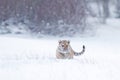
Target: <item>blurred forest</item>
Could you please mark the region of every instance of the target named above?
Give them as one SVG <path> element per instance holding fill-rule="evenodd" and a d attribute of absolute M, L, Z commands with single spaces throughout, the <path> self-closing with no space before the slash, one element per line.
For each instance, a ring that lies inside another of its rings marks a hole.
<path fill-rule="evenodd" d="M 24 30 L 28 31 L 32 33 L 48 35 L 58 36 L 71 36 L 77 33 L 82 34 L 84 34 L 84 31 L 89 27 L 88 24 L 89 23 L 88 18 L 96 18 L 101 22 L 99 23 L 104 24 L 106 23 L 106 19 L 109 18 L 113 17 L 116 18 L 120 18 L 120 0 L 0 0 L 0 34 L 12 33 L 15 29 L 18 30 L 14 33 L 21 34 L 23 30 Z M 110 10 L 112 6 L 114 7 L 114 11 L 112 11 Z M 116 15 L 113 15 L 114 14 Z"/>

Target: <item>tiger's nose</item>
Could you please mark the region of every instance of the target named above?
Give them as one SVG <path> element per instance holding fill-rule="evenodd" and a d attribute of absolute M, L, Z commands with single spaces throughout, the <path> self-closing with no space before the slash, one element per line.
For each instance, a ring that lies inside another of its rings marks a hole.
<path fill-rule="evenodd" d="M 61 46 L 64 47 L 64 45 Z"/>

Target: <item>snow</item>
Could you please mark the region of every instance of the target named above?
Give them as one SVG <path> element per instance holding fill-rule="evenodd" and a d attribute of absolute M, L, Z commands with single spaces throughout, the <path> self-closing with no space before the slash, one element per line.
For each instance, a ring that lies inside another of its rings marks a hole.
<path fill-rule="evenodd" d="M 105 25 L 97 24 L 97 31 L 95 36 L 93 37 L 83 37 L 69 38 L 65 38 L 63 39 L 67 39 L 71 41 L 72 48 L 76 51 L 81 51 L 82 49 L 82 45 L 86 45 L 86 51 L 84 55 L 74 57 L 74 59 L 68 60 L 69 59 L 63 60 L 56 59 L 55 54 L 56 49 L 58 44 L 58 40 L 63 38 L 55 38 L 51 37 L 45 38 L 25 38 L 10 36 L 0 35 L 0 80 L 120 80 L 120 75 L 119 77 L 120 71 L 120 63 L 119 65 L 120 59 L 120 42 L 119 44 L 120 39 L 119 35 L 120 33 L 120 29 L 119 24 L 120 26 L 119 20 L 109 19 L 107 24 Z"/>

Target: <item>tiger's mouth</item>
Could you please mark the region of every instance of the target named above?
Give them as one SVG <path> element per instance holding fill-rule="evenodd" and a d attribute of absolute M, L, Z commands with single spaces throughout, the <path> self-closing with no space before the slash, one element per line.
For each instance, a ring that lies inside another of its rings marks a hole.
<path fill-rule="evenodd" d="M 63 54 L 68 54 L 70 52 L 69 49 L 70 48 L 59 48 L 59 52 Z"/>

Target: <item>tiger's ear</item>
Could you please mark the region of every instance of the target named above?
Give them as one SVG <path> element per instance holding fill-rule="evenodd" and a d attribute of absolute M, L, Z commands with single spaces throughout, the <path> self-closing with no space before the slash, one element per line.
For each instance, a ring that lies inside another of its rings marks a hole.
<path fill-rule="evenodd" d="M 58 43 L 61 43 L 61 40 L 59 40 Z"/>
<path fill-rule="evenodd" d="M 70 41 L 68 39 L 68 44 L 70 44 Z"/>

